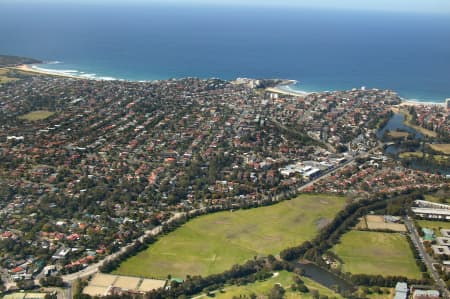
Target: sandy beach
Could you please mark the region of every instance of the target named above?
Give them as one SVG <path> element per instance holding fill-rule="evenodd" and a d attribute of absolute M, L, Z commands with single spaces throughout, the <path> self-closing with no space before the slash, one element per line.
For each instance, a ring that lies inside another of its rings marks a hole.
<path fill-rule="evenodd" d="M 409 100 L 402 100 L 402 103 L 398 105 L 401 106 L 427 106 L 434 105 L 443 106 L 446 104 L 444 103 L 426 102 L 415 101 Z"/>
<path fill-rule="evenodd" d="M 33 69 L 32 65 L 28 65 L 24 64 L 26 65 L 21 65 L 16 67 L 12 67 L 12 69 L 16 69 L 21 71 L 47 75 L 64 77 L 78 79 L 89 79 L 78 76 L 71 75 L 63 72 L 54 71 L 50 71 L 34 68 Z"/>
<path fill-rule="evenodd" d="M 289 91 L 282 89 L 278 87 L 274 87 L 272 88 L 266 88 L 266 91 L 270 92 L 275 93 L 283 94 L 293 96 L 305 96 L 309 94 L 311 94 L 310 93 L 302 91 Z"/>
<path fill-rule="evenodd" d="M 305 96 L 310 94 L 314 92 L 309 92 L 293 90 L 287 90 L 279 86 L 275 86 L 277 87 L 270 88 L 266 88 L 266 91 L 276 93 L 288 95 L 293 96 Z M 397 107 L 408 106 L 445 106 L 445 103 L 429 102 L 425 102 L 417 101 L 406 99 L 402 99 L 402 102 Z"/>

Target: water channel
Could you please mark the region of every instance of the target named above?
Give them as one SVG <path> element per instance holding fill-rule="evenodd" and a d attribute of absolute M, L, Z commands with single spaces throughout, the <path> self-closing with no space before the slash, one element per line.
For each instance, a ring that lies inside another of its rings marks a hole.
<path fill-rule="evenodd" d="M 425 139 L 424 135 L 412 128 L 407 126 L 404 124 L 405 116 L 400 113 L 394 113 L 385 126 L 378 130 L 377 137 L 381 140 L 387 131 L 401 131 L 408 132 L 413 138 L 413 140 L 420 141 Z M 396 142 L 388 145 L 385 149 L 385 153 L 398 159 L 398 154 L 406 151 L 410 152 L 415 151 L 421 151 L 421 142 L 418 142 L 414 144 L 410 143 L 406 145 L 402 142 Z M 444 175 L 450 175 L 450 169 L 444 165 L 433 165 L 431 170 L 430 164 L 426 161 L 419 159 L 408 161 L 408 167 L 414 169 L 426 171 L 438 172 Z"/>
<path fill-rule="evenodd" d="M 414 129 L 405 125 L 404 123 L 405 119 L 404 115 L 400 113 L 394 113 L 392 117 L 389 120 L 386 125 L 377 132 L 377 137 L 381 139 L 384 135 L 386 131 L 395 131 L 399 130 L 401 131 L 405 131 L 413 135 L 415 137 L 414 138 L 422 140 L 425 137 L 419 132 L 418 132 Z"/>
<path fill-rule="evenodd" d="M 315 281 L 323 285 L 328 288 L 333 289 L 337 286 L 342 290 L 350 291 L 354 291 L 354 286 L 345 280 L 330 272 L 320 267 L 313 263 L 301 263 L 299 262 L 294 265 L 304 270 L 305 276 L 310 278 Z"/>
<path fill-rule="evenodd" d="M 306 276 L 319 283 L 329 288 L 333 289 L 337 286 L 342 290 L 354 290 L 354 286 L 350 283 L 334 274 L 320 267 L 313 263 L 295 263 L 296 266 L 304 270 Z M 395 113 L 390 119 L 384 127 L 377 132 L 377 138 L 382 139 L 386 131 L 402 131 L 410 133 L 414 140 L 422 141 L 425 137 L 421 133 L 412 128 L 407 126 L 404 124 L 405 116 L 399 113 Z M 406 146 L 401 142 L 389 144 L 385 149 L 385 153 L 392 156 L 398 160 L 398 154 L 403 151 L 417 151 L 421 149 L 421 142 L 418 142 L 412 145 L 410 144 Z M 411 161 L 408 166 L 414 169 L 428 170 L 429 165 L 423 163 L 419 160 L 417 161 Z M 440 168 L 446 168 L 436 166 L 436 169 L 443 174 L 450 174 L 450 170 Z"/>

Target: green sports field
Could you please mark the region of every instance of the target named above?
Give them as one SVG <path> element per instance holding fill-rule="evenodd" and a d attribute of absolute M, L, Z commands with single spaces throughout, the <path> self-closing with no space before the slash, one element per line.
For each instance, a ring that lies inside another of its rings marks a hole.
<path fill-rule="evenodd" d="M 385 275 L 398 275 L 405 276 L 409 278 L 421 278 L 421 274 L 416 264 L 410 248 L 405 236 L 398 233 L 387 233 L 360 231 L 350 231 L 342 237 L 340 243 L 333 248 L 333 251 L 344 261 L 343 272 L 349 272 L 353 274 Z"/>
<path fill-rule="evenodd" d="M 230 268 L 234 264 L 240 263 L 259 255 L 276 254 L 288 247 L 300 244 L 305 241 L 313 238 L 323 224 L 333 219 L 335 214 L 344 207 L 346 199 L 342 197 L 323 195 L 302 195 L 297 198 L 271 206 L 233 212 L 229 211 L 211 214 L 199 217 L 190 221 L 175 231 L 163 237 L 144 251 L 122 263 L 115 274 L 131 275 L 147 277 L 164 278 L 169 274 L 175 277 L 182 277 L 199 274 L 204 276 L 215 273 L 219 273 Z"/>
<path fill-rule="evenodd" d="M 34 111 L 21 116 L 18 118 L 21 119 L 31 121 L 35 121 L 42 120 L 46 119 L 55 114 L 55 113 L 50 111 L 44 110 L 37 110 L 39 111 Z"/>

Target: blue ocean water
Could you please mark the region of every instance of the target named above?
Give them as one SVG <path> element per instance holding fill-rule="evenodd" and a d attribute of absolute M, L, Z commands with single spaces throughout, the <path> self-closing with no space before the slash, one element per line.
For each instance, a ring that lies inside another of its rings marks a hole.
<path fill-rule="evenodd" d="M 92 4 L 37 4 L 0 3 L 0 53 L 27 56 L 63 63 L 40 66 L 45 68 L 76 71 L 78 75 L 114 78 L 132 80 L 150 80 L 192 76 L 231 79 L 238 77 L 295 79 L 299 81 L 298 89 L 309 91 L 347 89 L 360 86 L 395 89 L 402 97 L 424 101 L 443 102 L 445 98 L 450 97 L 450 18 L 446 15 L 409 14 L 374 12 L 255 7 L 209 6 L 171 4 L 96 5 Z"/>

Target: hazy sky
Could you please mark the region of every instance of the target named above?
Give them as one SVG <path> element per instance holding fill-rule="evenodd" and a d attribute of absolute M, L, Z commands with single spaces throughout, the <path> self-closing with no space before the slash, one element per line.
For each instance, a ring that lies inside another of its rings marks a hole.
<path fill-rule="evenodd" d="M 255 5 L 262 6 L 291 6 L 334 9 L 355 10 L 372 10 L 410 12 L 437 13 L 441 13 L 450 14 L 450 0 L 0 0 L 0 9 L 1 7 L 1 2 L 20 3 L 40 3 L 38 2 L 65 3 L 104 4 L 121 3 L 119 4 L 148 3 L 167 3 L 198 4 L 221 5 L 242 5 L 251 6 Z"/>

